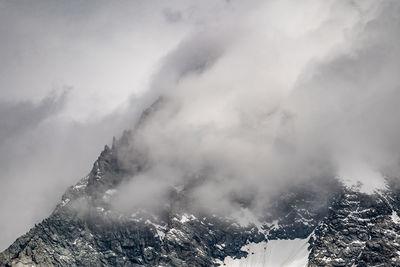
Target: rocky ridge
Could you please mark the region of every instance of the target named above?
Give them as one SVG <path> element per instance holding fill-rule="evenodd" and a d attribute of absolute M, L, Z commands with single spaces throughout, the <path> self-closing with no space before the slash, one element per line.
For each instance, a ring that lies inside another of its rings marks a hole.
<path fill-rule="evenodd" d="M 287 192 L 275 198 L 265 208 L 265 216 L 242 223 L 236 218 L 196 212 L 187 208 L 185 195 L 186 189 L 171 189 L 170 201 L 161 212 L 154 214 L 141 210 L 129 215 L 112 210 L 109 200 L 117 193 L 116 188 L 133 173 L 141 171 L 147 164 L 140 158 L 134 158 L 128 165 L 118 160 L 118 154 L 126 152 L 127 145 L 133 133 L 128 131 L 118 141 L 114 140 L 111 149 L 107 145 L 94 164 L 92 171 L 74 186 L 69 188 L 52 214 L 17 240 L 6 250 L 0 254 L 0 266 L 7 266 L 219 266 L 226 257 L 235 258 L 247 257 L 249 253 L 241 249 L 247 244 L 279 239 L 308 238 L 308 266 L 400 266 L 400 219 L 398 215 L 400 204 L 400 187 L 396 179 L 388 179 L 388 188 L 371 194 L 362 193 L 356 188 L 345 187 L 337 179 L 321 179 L 289 188 Z M 244 217 L 249 217 L 249 210 L 244 206 L 240 208 Z"/>

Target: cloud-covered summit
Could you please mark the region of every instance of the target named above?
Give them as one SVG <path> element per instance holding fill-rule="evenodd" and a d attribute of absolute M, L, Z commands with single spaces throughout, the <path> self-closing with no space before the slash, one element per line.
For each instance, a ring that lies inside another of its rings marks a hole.
<path fill-rule="evenodd" d="M 187 178 L 200 174 L 210 177 L 192 196 L 199 206 L 220 209 L 232 208 L 232 195 L 252 195 L 255 209 L 272 193 L 288 184 L 296 183 L 312 177 L 343 176 L 367 182 L 381 179 L 383 174 L 397 176 L 399 167 L 399 122 L 396 117 L 400 81 L 397 74 L 400 62 L 397 33 L 399 29 L 399 4 L 395 1 L 274 1 L 176 1 L 141 1 L 56 3 L 45 0 L 33 3 L 0 2 L 0 32 L 3 37 L 0 42 L 0 83 L 1 115 L 0 144 L 13 140 L 0 148 L 4 159 L 0 205 L 4 218 L 0 227 L 5 234 L 0 241 L 5 246 L 35 222 L 49 213 L 66 187 L 84 176 L 104 143 L 127 128 L 133 128 L 142 111 L 162 96 L 163 102 L 141 128 L 136 130 L 134 147 L 146 156 L 150 167 L 123 190 L 118 205 L 125 206 L 127 202 L 144 203 L 142 198 L 150 194 L 161 196 L 167 187 L 185 182 Z M 65 97 L 52 97 L 50 92 L 65 87 L 71 88 Z M 133 195 L 138 186 L 147 189 Z"/>
<path fill-rule="evenodd" d="M 147 203 L 147 195 L 155 195 L 154 203 L 163 203 L 163 190 L 182 184 L 194 177 L 206 177 L 205 181 L 193 193 L 194 201 L 202 208 L 226 211 L 235 208 L 232 198 L 238 196 L 253 200 L 254 209 L 262 208 L 268 197 L 289 185 L 315 178 L 337 177 L 359 181 L 366 185 L 381 186 L 385 175 L 397 175 L 399 161 L 398 136 L 400 125 L 395 116 L 398 112 L 397 102 L 400 81 L 397 77 L 399 47 L 391 40 L 397 31 L 398 19 L 395 14 L 398 9 L 396 2 L 386 3 L 335 1 L 323 3 L 312 1 L 296 3 L 290 1 L 269 1 L 265 3 L 257 3 L 256 8 L 242 9 L 239 3 L 232 3 L 232 12 L 225 16 L 222 25 L 210 24 L 184 42 L 166 58 L 158 74 L 153 77 L 153 89 L 164 98 L 134 135 L 133 148 L 147 159 L 148 169 L 138 177 L 133 177 L 130 186 L 123 185 L 123 195 L 116 203 L 124 208 L 131 203 Z M 139 187 L 142 194 L 136 194 Z"/>

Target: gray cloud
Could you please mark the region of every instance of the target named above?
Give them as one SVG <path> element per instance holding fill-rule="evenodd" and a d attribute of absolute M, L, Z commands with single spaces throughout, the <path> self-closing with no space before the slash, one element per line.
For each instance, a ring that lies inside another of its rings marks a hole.
<path fill-rule="evenodd" d="M 399 129 L 397 100 L 399 92 L 399 51 L 397 37 L 399 23 L 397 2 L 355 1 L 223 1 L 127 1 L 90 3 L 82 1 L 70 3 L 48 1 L 30 2 L 0 2 L 0 59 L 0 110 L 1 137 L 2 185 L 0 190 L 1 232 L 0 246 L 4 248 L 36 222 L 51 212 L 64 190 L 85 175 L 105 143 L 124 129 L 134 127 L 142 111 L 162 95 L 162 102 L 137 131 L 133 145 L 135 153 L 145 156 L 150 168 L 119 188 L 120 192 L 114 204 L 120 210 L 130 212 L 141 207 L 157 209 L 166 197 L 170 188 L 195 180 L 200 183 L 190 194 L 195 206 L 217 212 L 223 210 L 228 212 L 243 199 L 247 199 L 255 210 L 260 209 L 270 196 L 286 186 L 314 177 L 357 175 L 364 182 L 381 177 L 381 173 L 398 174 Z M 43 97 L 56 88 L 62 88 L 67 84 L 74 88 L 64 97 Z M 132 155 L 125 155 L 121 159 L 129 163 Z M 149 194 L 156 196 L 149 201 Z"/>
<path fill-rule="evenodd" d="M 217 17 L 227 4 L 223 1 L 204 1 L 200 2 L 186 1 L 98 1 L 94 2 L 76 1 L 70 3 L 41 0 L 36 2 L 24 1 L 0 1 L 0 104 L 2 111 L 0 115 L 0 144 L 1 173 L 0 204 L 1 219 L 0 226 L 0 250 L 5 247 L 52 211 L 64 190 L 89 172 L 93 162 L 106 143 L 111 143 L 112 136 L 121 134 L 123 129 L 132 128 L 142 111 L 157 98 L 157 93 L 148 93 L 149 82 L 161 59 L 178 46 L 186 36 L 201 30 L 208 18 Z M 67 96 L 56 98 L 51 92 L 62 92 L 64 87 L 72 87 Z M 166 20 L 165 10 L 173 10 L 172 15 L 174 23 Z M 175 11 L 179 12 L 181 19 L 177 19 Z"/>
<path fill-rule="evenodd" d="M 229 16 L 225 17 L 225 24 L 207 30 L 228 33 L 211 35 L 212 42 L 201 42 L 203 36 L 199 34 L 169 56 L 154 83 L 168 86 L 161 92 L 163 99 L 137 131 L 133 143 L 134 150 L 141 156 L 146 155 L 149 169 L 137 179 L 132 178 L 132 188 L 141 188 L 148 191 L 135 194 L 125 186 L 116 206 L 125 208 L 131 204 L 145 202 L 140 196 L 158 195 L 157 202 L 163 203 L 159 190 L 187 183 L 191 178 L 203 181 L 191 194 L 195 205 L 210 210 L 228 212 L 236 207 L 235 199 L 253 199 L 253 209 L 262 208 L 270 196 L 287 186 L 318 177 L 340 177 L 344 179 L 358 179 L 366 185 L 378 184 L 385 174 L 394 173 L 399 167 L 398 133 L 400 126 L 395 114 L 399 112 L 397 103 L 400 81 L 396 74 L 399 64 L 398 55 L 400 51 L 395 41 L 399 23 L 397 15 L 398 4 L 394 2 L 380 4 L 342 1 L 319 5 L 312 1 L 307 4 L 270 1 L 257 9 L 235 14 L 236 21 L 229 21 Z M 176 70 L 196 68 L 196 57 L 185 51 L 197 51 L 196 55 L 210 55 L 210 44 L 222 49 L 216 61 L 205 69 L 176 79 Z M 316 6 L 313 20 L 298 18 L 297 24 L 287 23 L 285 16 L 297 14 Z M 281 17 L 266 18 L 269 9 L 276 12 L 289 6 L 293 9 Z M 143 177 L 151 177 L 153 186 L 142 186 Z M 240 38 L 228 38 L 232 28 Z M 256 20 L 258 28 L 253 26 Z"/>
<path fill-rule="evenodd" d="M 67 91 L 64 91 L 61 96 L 51 95 L 42 100 L 36 105 L 28 101 L 14 103 L 6 102 L 0 103 L 0 142 L 5 142 L 9 138 L 18 135 L 27 131 L 31 128 L 35 127 L 41 122 L 47 118 L 56 114 L 63 108 L 67 95 Z"/>

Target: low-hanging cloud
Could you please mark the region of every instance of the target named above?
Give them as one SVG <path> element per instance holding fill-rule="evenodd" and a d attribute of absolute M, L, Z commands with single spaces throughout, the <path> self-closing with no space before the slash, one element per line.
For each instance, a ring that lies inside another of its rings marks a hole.
<path fill-rule="evenodd" d="M 117 3 L 106 1 L 87 2 L 79 1 L 69 3 L 41 0 L 33 2 L 0 1 L 0 133 L 0 166 L 1 170 L 0 205 L 0 250 L 4 249 L 36 223 L 51 213 L 66 188 L 86 175 L 105 144 L 111 142 L 112 136 L 120 134 L 123 129 L 131 128 L 148 104 L 154 101 L 155 94 L 145 95 L 149 78 L 158 66 L 158 62 L 195 28 L 200 28 L 207 8 L 212 1 L 199 3 L 179 1 L 121 1 Z M 220 11 L 226 3 L 222 2 L 211 5 Z M 64 88 L 69 88 L 67 94 L 63 96 Z"/>
<path fill-rule="evenodd" d="M 399 4 L 395 1 L 295 1 L 291 0 L 247 1 L 133 1 L 84 3 L 80 1 L 66 4 L 43 1 L 22 4 L 11 2 L 0 2 L 0 32 L 3 37 L 0 42 L 0 93 L 1 110 L 11 112 L 11 116 L 0 114 L 0 125 L 6 125 L 0 132 L 2 146 L 0 151 L 4 158 L 0 199 L 2 216 L 0 245 L 4 247 L 51 211 L 66 187 L 85 175 L 104 144 L 124 129 L 133 127 L 143 110 L 158 99 L 151 114 L 136 127 L 132 148 L 133 154 L 122 154 L 120 160 L 128 164 L 139 154 L 147 168 L 122 185 L 113 203 L 120 211 L 129 212 L 142 208 L 156 210 L 165 204 L 171 190 L 196 181 L 189 194 L 194 207 L 215 212 L 229 212 L 244 199 L 255 210 L 261 208 L 271 195 L 291 184 L 300 183 L 310 178 L 355 175 L 362 181 L 398 174 L 400 125 L 396 118 L 400 79 L 397 74 L 400 65 L 397 33 L 399 29 Z M 64 86 L 72 87 L 65 96 L 54 97 L 48 92 Z"/>
<path fill-rule="evenodd" d="M 153 184 L 176 186 L 185 184 L 194 179 L 202 180 L 189 194 L 194 205 L 209 211 L 228 211 L 234 209 L 238 199 L 249 199 L 251 208 L 260 209 L 271 196 L 289 184 L 300 183 L 308 179 L 333 177 L 354 178 L 366 184 L 372 183 L 386 175 L 398 175 L 399 155 L 398 135 L 400 128 L 397 118 L 400 80 L 396 73 L 400 66 L 399 53 L 396 37 L 400 20 L 396 14 L 400 5 L 393 0 L 384 3 L 353 1 L 307 1 L 300 3 L 292 1 L 268 1 L 257 4 L 257 8 L 235 13 L 235 9 L 224 18 L 225 23 L 217 27 L 213 24 L 186 42 L 168 57 L 153 83 L 166 85 L 160 93 L 162 98 L 136 130 L 132 146 L 134 151 L 146 158 L 148 168 L 139 177 L 150 176 Z M 116 206 L 125 207 L 130 204 L 120 200 L 126 198 L 135 203 L 145 202 L 149 194 L 154 196 L 160 204 L 165 202 L 159 186 L 142 186 L 133 176 L 131 188 L 141 188 L 143 194 L 135 194 L 125 188 Z M 195 69 L 202 60 L 195 60 L 197 55 L 210 56 L 210 44 L 220 51 L 213 62 L 197 72 L 185 71 Z M 170 70 L 179 71 L 170 76 Z M 166 83 L 165 73 L 171 79 Z M 217 32 L 225 34 L 207 34 Z M 174 173 L 173 179 L 168 173 Z"/>

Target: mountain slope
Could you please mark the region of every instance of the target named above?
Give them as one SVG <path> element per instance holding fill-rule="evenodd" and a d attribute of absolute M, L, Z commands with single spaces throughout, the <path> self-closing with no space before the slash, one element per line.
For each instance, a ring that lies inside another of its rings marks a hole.
<path fill-rule="evenodd" d="M 116 208 L 113 202 L 127 182 L 131 181 L 148 168 L 147 156 L 135 149 L 135 132 L 125 131 L 119 140 L 114 140 L 111 148 L 106 146 L 94 164 L 90 173 L 75 185 L 68 189 L 52 214 L 13 243 L 10 247 L 0 254 L 0 266 L 193 266 L 305 266 L 400 266 L 400 220 L 398 215 L 400 204 L 400 187 L 397 179 L 387 179 L 388 186 L 371 194 L 360 192 L 357 187 L 348 188 L 335 178 L 320 178 L 292 184 L 277 194 L 270 197 L 262 206 L 262 211 L 254 212 L 250 199 L 233 198 L 237 208 L 234 213 L 215 213 L 192 206 L 192 191 L 207 180 L 207 176 L 190 176 L 184 184 L 170 187 L 164 202 L 155 209 L 136 208 L 122 211 Z M 157 105 L 162 104 L 160 99 L 143 114 L 139 126 L 145 123 Z M 157 196 L 148 195 L 149 200 Z"/>
<path fill-rule="evenodd" d="M 134 172 L 140 171 L 141 167 L 139 161 L 134 170 L 125 168 L 118 160 L 119 151 L 128 141 L 131 132 L 125 132 L 122 138 L 114 143 L 112 148 L 106 147 L 95 163 L 91 172 L 77 184 L 67 190 L 60 203 L 51 215 L 14 242 L 7 250 L 0 254 L 0 262 L 2 266 L 23 266 L 27 265 L 42 266 L 91 266 L 95 265 L 110 266 L 210 266 L 222 264 L 233 266 L 242 258 L 249 262 L 261 252 L 254 247 L 264 246 L 272 248 L 277 240 L 302 239 L 303 252 L 308 250 L 307 261 L 309 266 L 400 266 L 399 244 L 400 222 L 397 215 L 400 197 L 399 189 L 392 179 L 390 189 L 368 195 L 345 187 L 335 180 L 320 180 L 317 186 L 316 181 L 295 186 L 269 203 L 264 218 L 257 218 L 243 223 L 243 219 L 249 219 L 249 209 L 243 206 L 241 215 L 234 217 L 196 212 L 186 205 L 188 199 L 185 195 L 188 189 L 171 189 L 170 201 L 161 212 L 153 213 L 142 210 L 130 215 L 113 210 L 109 200 L 116 192 L 118 186 Z M 290 258 L 293 253 L 288 252 L 283 258 Z M 269 256 L 262 266 L 268 266 Z M 257 260 L 256 266 L 264 261 Z"/>

